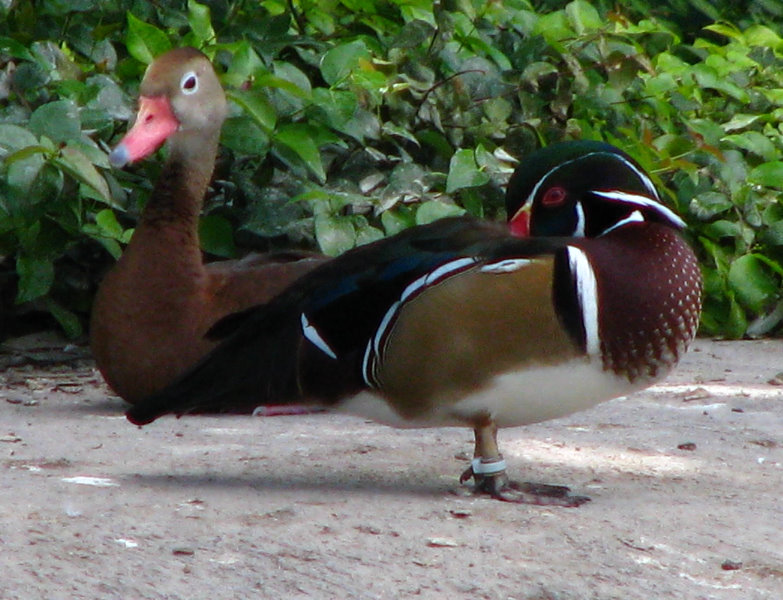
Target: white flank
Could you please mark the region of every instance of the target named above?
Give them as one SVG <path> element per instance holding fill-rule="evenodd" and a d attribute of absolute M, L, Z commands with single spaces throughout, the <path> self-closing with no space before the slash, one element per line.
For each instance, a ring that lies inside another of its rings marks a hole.
<path fill-rule="evenodd" d="M 608 191 L 601 191 L 593 190 L 592 193 L 598 196 L 640 206 L 646 208 L 650 208 L 660 213 L 674 224 L 682 228 L 686 226 L 685 222 L 675 213 L 663 205 L 656 201 L 645 196 L 616 190 Z"/>
<path fill-rule="evenodd" d="M 304 336 L 314 345 L 332 359 L 338 359 L 335 353 L 331 348 L 323 339 L 317 330 L 312 326 L 304 313 L 301 313 L 301 325 Z"/>
<path fill-rule="evenodd" d="M 582 314 L 582 320 L 585 332 L 585 341 L 587 354 L 591 356 L 599 354 L 600 350 L 600 341 L 598 327 L 598 309 L 597 286 L 594 272 L 585 253 L 572 245 L 567 248 L 570 269 L 574 273 L 576 281 L 577 295 Z"/>

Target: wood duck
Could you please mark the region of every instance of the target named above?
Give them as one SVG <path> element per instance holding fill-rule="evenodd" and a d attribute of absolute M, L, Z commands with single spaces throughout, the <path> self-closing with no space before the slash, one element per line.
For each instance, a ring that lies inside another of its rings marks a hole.
<path fill-rule="evenodd" d="M 664 377 L 681 356 L 695 334 L 700 313 L 701 277 L 696 258 L 679 233 L 685 222 L 662 204 L 650 179 L 634 161 L 614 147 L 599 142 L 574 142 L 548 147 L 523 160 L 507 187 L 507 207 L 512 229 L 523 239 L 509 233 L 507 226 L 463 217 L 449 218 L 352 250 L 298 280 L 270 303 L 224 318 L 208 335 L 223 342 L 179 382 L 133 407 L 126 415 L 132 423 L 144 425 L 169 412 L 179 415 L 200 409 L 225 410 L 262 400 L 271 403 L 315 402 L 402 427 L 469 426 L 475 431 L 475 458 L 460 480 L 475 479 L 476 489 L 503 500 L 576 506 L 586 498 L 568 495 L 568 487 L 510 483 L 496 437 L 497 428 L 524 425 L 560 417 L 648 386 Z"/>
<path fill-rule="evenodd" d="M 162 55 L 150 65 L 141 83 L 138 114 L 134 126 L 110 154 L 112 165 L 120 167 L 148 156 L 167 140 L 169 155 L 130 242 L 117 264 L 107 273 L 96 296 L 91 317 L 91 346 L 98 368 L 114 391 L 131 404 L 158 391 L 192 366 L 216 344 L 204 335 L 220 317 L 265 302 L 325 259 L 319 256 L 296 252 L 274 255 L 251 255 L 242 259 L 204 264 L 199 244 L 198 222 L 204 196 L 213 171 L 221 127 L 226 113 L 226 97 L 211 64 L 203 54 L 193 48 L 181 48 Z"/>

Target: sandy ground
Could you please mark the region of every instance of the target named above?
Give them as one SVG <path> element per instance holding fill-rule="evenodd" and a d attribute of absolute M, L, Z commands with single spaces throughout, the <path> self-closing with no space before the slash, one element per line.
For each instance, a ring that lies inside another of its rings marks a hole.
<path fill-rule="evenodd" d="M 509 504 L 463 494 L 457 480 L 472 450 L 472 433 L 460 429 L 396 430 L 351 417 L 327 414 L 268 418 L 243 416 L 167 418 L 140 430 L 124 420 L 122 402 L 109 394 L 88 359 L 55 364 L 79 349 L 22 351 L 39 363 L 6 367 L 0 381 L 0 599 L 27 599 L 432 598 L 559 600 L 568 599 L 782 599 L 783 587 L 783 341 L 717 342 L 701 340 L 665 384 L 565 419 L 501 432 L 500 443 L 513 475 L 534 481 L 567 484 L 593 501 L 574 509 Z M 18 352 L 5 362 L 23 362 Z"/>

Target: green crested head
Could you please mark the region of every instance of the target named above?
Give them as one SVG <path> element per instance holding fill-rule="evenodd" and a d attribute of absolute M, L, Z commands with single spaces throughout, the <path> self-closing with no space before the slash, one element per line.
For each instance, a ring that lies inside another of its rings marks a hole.
<path fill-rule="evenodd" d="M 517 235 L 598 237 L 628 222 L 661 222 L 680 229 L 685 225 L 680 218 L 661 203 L 657 190 L 646 172 L 628 155 L 610 144 L 597 141 L 584 140 L 554 144 L 533 153 L 523 159 L 510 180 L 506 196 L 506 205 L 511 231 Z"/>

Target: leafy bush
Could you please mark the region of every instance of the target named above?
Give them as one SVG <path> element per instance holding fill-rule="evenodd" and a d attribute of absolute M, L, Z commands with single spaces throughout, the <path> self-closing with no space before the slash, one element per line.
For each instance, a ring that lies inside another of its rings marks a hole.
<path fill-rule="evenodd" d="M 540 145 L 571 138 L 605 139 L 629 151 L 651 172 L 690 225 L 689 234 L 702 259 L 706 282 L 704 333 L 733 337 L 781 331 L 783 260 L 783 129 L 783 42 L 779 4 L 758 2 L 747 12 L 730 3 L 635 0 L 621 14 L 610 1 L 551 2 L 462 0 L 436 5 L 426 0 L 284 0 L 145 3 L 137 0 L 18 0 L 0 3 L 0 317 L 42 311 L 52 314 L 71 337 L 80 334 L 100 272 L 119 256 L 161 165 L 149 160 L 124 171 L 110 170 L 105 154 L 132 116 L 134 94 L 147 62 L 170 46 L 190 44 L 205 50 L 220 70 L 233 108 L 222 134 L 223 148 L 201 226 L 204 250 L 223 258 L 254 247 L 315 246 L 332 255 L 406 227 L 460 212 L 501 219 L 503 187 L 518 158 Z"/>

